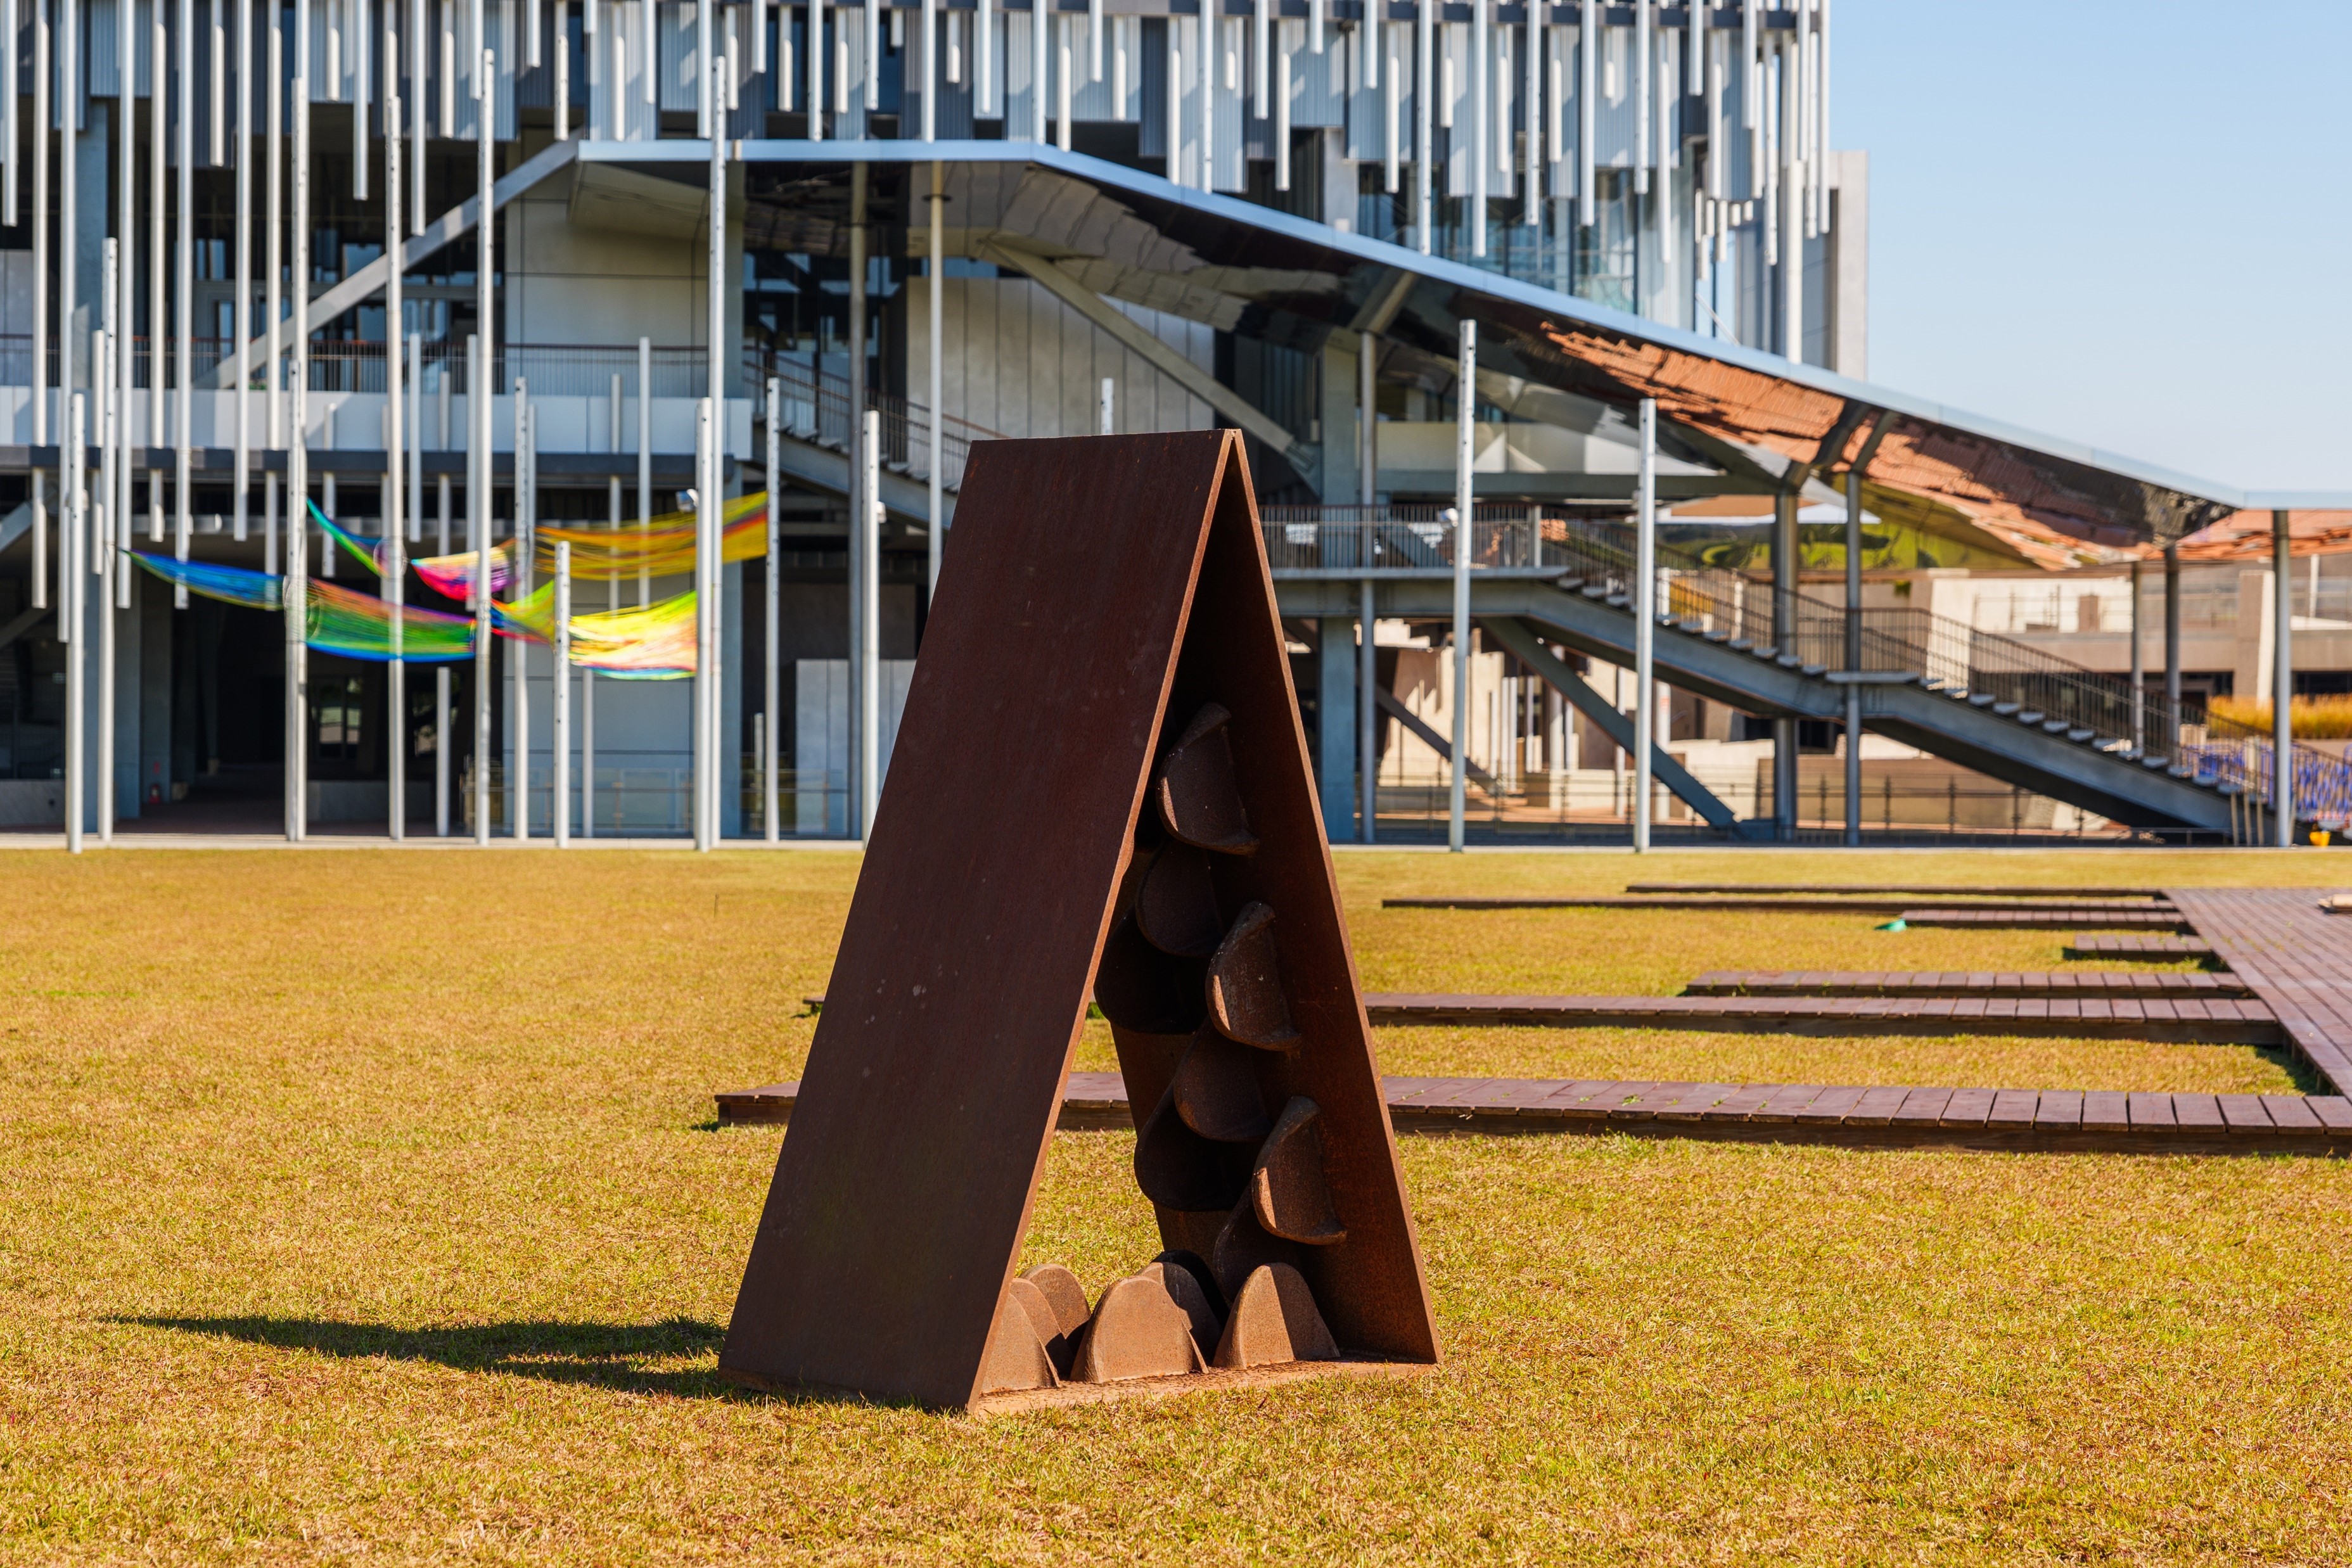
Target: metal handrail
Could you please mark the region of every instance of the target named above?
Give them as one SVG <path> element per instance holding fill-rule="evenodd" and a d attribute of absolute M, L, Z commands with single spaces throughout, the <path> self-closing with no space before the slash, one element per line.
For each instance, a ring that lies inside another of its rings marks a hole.
<path fill-rule="evenodd" d="M 811 357 L 745 347 L 745 371 L 758 391 L 758 413 L 764 417 L 765 384 L 771 377 L 778 382 L 782 428 L 798 438 L 845 453 L 854 447 L 847 375 L 824 369 Z M 866 406 L 880 414 L 883 465 L 919 480 L 929 477 L 931 415 L 926 405 L 867 387 Z M 940 420 L 941 487 L 959 490 L 973 440 L 1002 438 L 1002 434 L 950 414 Z"/>
<path fill-rule="evenodd" d="M 1841 603 L 1776 587 L 1768 577 L 1709 565 L 1685 551 L 1660 546 L 1655 601 L 1664 617 L 1689 632 L 1791 659 L 1800 668 L 1914 675 L 1930 689 L 2126 758 L 2151 756 L 2198 782 L 2263 800 L 2271 789 L 2271 737 L 2189 703 L 2169 704 L 2160 693 L 2135 692 L 2128 678 L 2086 669 L 2037 646 L 1915 608 L 1848 610 Z M 1595 589 L 1613 602 L 1630 605 L 1635 568 L 1631 525 L 1541 513 L 1536 508 L 1481 504 L 1473 512 L 1474 570 L 1503 564 L 1556 570 L 1564 585 Z M 1266 545 L 1276 566 L 1336 568 L 1378 561 L 1362 546 L 1412 531 L 1420 511 L 1448 515 L 1442 507 L 1265 507 Z M 2296 742 L 2294 778 L 2296 819 L 2332 824 L 2352 819 L 2352 760 Z M 1452 528 L 1422 558 L 1397 562 L 1426 569 L 1452 564 Z"/>

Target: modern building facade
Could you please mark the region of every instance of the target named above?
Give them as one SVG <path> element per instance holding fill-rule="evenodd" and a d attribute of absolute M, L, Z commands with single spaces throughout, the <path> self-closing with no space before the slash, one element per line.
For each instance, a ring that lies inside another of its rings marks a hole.
<path fill-rule="evenodd" d="M 13 36 L 0 229 L 0 673 L 10 703 L 0 821 L 449 831 L 854 836 L 871 810 L 972 441 L 1229 426 L 1247 433 L 1335 839 L 1376 828 L 1384 762 L 1409 803 L 1412 747 L 1450 770 L 1456 707 L 1478 714 L 1472 768 L 1567 800 L 1619 746 L 1484 624 L 1465 676 L 1435 653 L 1458 638 L 1414 597 L 1456 549 L 1444 509 L 1468 497 L 1482 590 L 1560 578 L 1560 549 L 1622 533 L 1643 469 L 1636 405 L 1659 407 L 1654 487 L 1669 540 L 1785 598 L 1857 496 L 1887 539 L 2063 539 L 2110 552 L 2180 539 L 2250 499 L 1866 386 L 1867 160 L 1833 146 L 1827 0 L 1705 5 L 1319 0 L 650 4 L 646 0 L 0 1 Z M 449 664 L 354 656 L 313 624 L 346 591 L 462 618 L 490 613 L 430 587 L 500 550 L 500 604 L 545 582 L 551 538 L 576 539 L 575 612 L 688 608 L 698 649 L 689 680 L 555 677 L 551 648 L 484 637 Z M 1721 685 L 1660 698 L 1668 723 L 1770 752 L 1752 810 L 1789 816 L 1801 752 L 1833 729 Z M 274 610 L 207 594 L 211 567 L 283 584 Z M 1591 691 L 1619 687 L 1605 650 L 1546 637 Z M 730 498 L 770 495 L 756 550 L 726 542 Z M 687 529 L 686 552 L 626 552 L 667 527 Z M 1475 369 L 1458 354 L 1463 320 L 1483 334 Z"/>

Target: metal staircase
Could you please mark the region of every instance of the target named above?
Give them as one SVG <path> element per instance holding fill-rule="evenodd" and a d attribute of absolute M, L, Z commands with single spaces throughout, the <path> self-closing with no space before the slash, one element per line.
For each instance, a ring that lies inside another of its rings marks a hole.
<path fill-rule="evenodd" d="M 2075 666 L 2038 648 L 1913 609 L 1846 611 L 1843 605 L 1694 558 L 1660 551 L 1654 651 L 1662 680 L 1756 715 L 1843 722 L 1848 687 L 1857 688 L 1864 727 L 1998 779 L 2135 827 L 2260 842 L 2272 766 L 2269 737 L 2132 689 L 2129 680 Z M 1473 524 L 1472 613 L 1512 647 L 1511 623 L 1591 657 L 1632 667 L 1633 575 L 1629 530 L 1542 516 L 1528 507 L 1480 506 Z M 1266 508 L 1266 538 L 1285 614 L 1353 614 L 1358 582 L 1376 580 L 1383 615 L 1441 619 L 1452 614 L 1452 532 L 1423 517 L 1383 517 L 1388 508 Z M 2297 821 L 2339 826 L 2352 811 L 2352 763 L 2297 744 L 2294 769 Z"/>

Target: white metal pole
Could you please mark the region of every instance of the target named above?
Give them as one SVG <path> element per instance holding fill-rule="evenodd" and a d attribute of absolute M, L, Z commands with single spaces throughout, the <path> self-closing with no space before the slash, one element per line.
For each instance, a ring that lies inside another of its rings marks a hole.
<path fill-rule="evenodd" d="M 1597 170 L 1595 131 L 1599 86 L 1598 56 L 1601 46 L 1600 26 L 1601 9 L 1597 0 L 1580 0 L 1577 50 L 1577 134 L 1575 189 L 1578 227 L 1590 227 L 1595 220 Z"/>
<path fill-rule="evenodd" d="M 927 486 L 928 528 L 925 603 L 935 594 L 944 545 L 943 469 L 943 318 L 944 261 L 943 238 L 944 163 L 935 161 L 932 165 L 929 227 L 929 458 Z"/>
<path fill-rule="evenodd" d="M 807 69 L 806 107 L 807 136 L 810 141 L 824 140 L 824 92 L 825 87 L 824 0 L 808 0 L 807 19 Z M 983 27 L 985 24 L 987 0 L 980 0 Z"/>
<path fill-rule="evenodd" d="M 701 852 L 714 849 L 716 836 L 711 820 L 716 747 L 712 731 L 710 690 L 714 683 L 714 626 L 710 537 L 711 497 L 709 454 L 713 437 L 713 400 L 707 396 L 697 402 L 695 466 L 697 510 L 694 573 L 696 595 L 697 661 L 693 684 L 692 768 L 692 826 L 694 847 Z"/>
<path fill-rule="evenodd" d="M 694 7 L 696 34 L 693 56 L 696 80 L 697 137 L 709 139 L 719 134 L 715 122 L 723 103 L 713 70 L 713 5 L 706 1 Z"/>
<path fill-rule="evenodd" d="M 120 92 L 114 132 L 117 151 L 115 235 L 108 249 L 110 271 L 105 295 L 113 364 L 107 422 L 114 433 L 106 493 L 110 528 L 120 534 L 127 526 L 131 484 L 129 464 L 131 393 L 132 280 L 135 275 L 135 165 L 136 34 L 133 17 L 118 11 L 115 60 Z M 238 288 L 240 298 L 247 293 L 244 235 L 247 219 L 244 156 L 237 164 Z M 246 510 L 240 487 L 235 510 L 237 540 L 245 538 Z M 239 391 L 239 474 L 243 474 L 243 395 Z M 8 158 L 15 159 L 13 134 L 5 146 Z M 241 348 L 246 320 L 236 319 Z M 120 444 L 120 456 L 111 456 L 115 443 Z M 13 42 L 15 32 L 8 28 L 4 35 Z"/>
<path fill-rule="evenodd" d="M 726 439 L 726 348 L 727 143 L 714 130 L 709 147 L 707 197 L 710 211 L 706 263 L 706 348 L 709 428 L 700 498 L 706 561 L 707 592 L 700 601 L 710 643 L 703 685 L 709 718 L 709 821 L 707 848 L 715 848 L 723 829 L 720 806 L 740 773 L 740 752 L 732 743 L 722 745 L 723 688 L 720 667 L 723 562 L 723 479 Z M 869 28 L 865 40 L 868 110 L 877 104 L 883 38 L 877 10 L 869 4 Z M 714 99 L 720 90 L 723 68 L 715 62 L 709 66 Z"/>
<path fill-rule="evenodd" d="M 1360 829 L 1358 841 L 1368 845 L 1375 841 L 1377 811 L 1378 726 L 1382 722 L 1377 712 L 1378 673 L 1377 668 L 1375 582 L 1367 577 L 1360 584 L 1358 701 L 1359 780 Z"/>
<path fill-rule="evenodd" d="M 1525 127 L 1525 186 L 1522 201 L 1524 225 L 1537 230 L 1538 255 L 1540 255 L 1540 228 L 1543 207 L 1541 197 L 1546 129 L 1544 79 L 1547 37 L 1544 23 L 1546 5 L 1539 1 L 1529 5 L 1524 34 L 1525 48 L 1524 123 Z M 1702 7 L 1693 6 L 1694 27 Z"/>
<path fill-rule="evenodd" d="M 572 810 L 572 679 L 571 656 L 572 579 L 570 541 L 559 539 L 555 548 L 552 669 L 553 754 L 551 832 L 558 850 L 570 847 Z"/>
<path fill-rule="evenodd" d="M 435 836 L 446 839 L 449 831 L 449 748 L 452 737 L 450 667 L 446 662 L 435 665 L 434 745 Z"/>
<path fill-rule="evenodd" d="M 490 603 L 492 565 L 488 489 L 492 461 L 481 436 L 488 402 L 488 367 L 480 333 L 467 336 L 467 421 L 473 428 L 468 439 L 467 498 L 468 524 L 476 552 L 470 591 L 475 621 L 474 670 L 475 679 L 474 803 L 476 844 L 487 848 L 490 836 L 492 632 Z"/>
<path fill-rule="evenodd" d="M 1472 177 L 1469 207 L 1465 218 L 1470 232 L 1470 252 L 1475 258 L 1486 254 L 1486 223 L 1492 128 L 1493 49 L 1489 27 L 1490 0 L 1471 0 L 1472 24 L 1472 121 L 1470 161 Z"/>
<path fill-rule="evenodd" d="M 761 737 L 761 812 L 762 836 L 770 844 L 779 841 L 778 716 L 780 713 L 780 638 L 781 578 L 779 505 L 781 449 L 781 380 L 772 377 L 766 382 L 767 416 L 765 557 L 763 729 Z"/>
<path fill-rule="evenodd" d="M 880 108 L 879 79 L 885 44 L 880 0 L 866 0 L 861 39 L 863 100 L 864 109 L 870 114 Z"/>
<path fill-rule="evenodd" d="M 423 371 L 422 333 L 409 333 L 406 344 L 406 371 L 404 383 L 408 402 L 404 423 L 407 443 L 404 456 L 406 474 L 404 493 L 407 504 L 406 539 L 420 546 L 423 538 Z"/>
<path fill-rule="evenodd" d="M 193 519 L 193 374 L 194 295 L 194 117 L 192 87 L 194 80 L 193 0 L 178 0 L 177 80 L 181 85 L 176 120 L 177 175 L 175 203 L 178 219 L 174 256 L 174 402 L 173 432 L 175 557 L 183 561 L 189 558 Z"/>
<path fill-rule="evenodd" d="M 1105 377 L 1100 380 L 1098 402 L 1098 434 L 1112 435 L 1116 430 L 1116 417 L 1115 403 L 1116 382 L 1114 378 Z"/>
<path fill-rule="evenodd" d="M 58 0 L 58 71 L 61 89 L 58 109 L 60 132 L 58 195 L 57 353 L 61 421 L 64 400 L 72 396 L 77 383 L 73 362 L 77 348 L 74 317 L 78 308 L 79 102 L 77 49 L 79 29 L 69 0 Z M 79 528 L 82 483 L 79 476 L 87 427 L 69 445 L 60 447 L 58 466 L 61 531 Z M 84 622 L 82 586 L 73 572 L 59 577 L 73 602 L 78 628 Z M 76 544 L 74 559 L 79 565 L 81 544 Z M 75 810 L 79 811 L 81 796 L 78 791 Z"/>
<path fill-rule="evenodd" d="M 1199 19 L 1200 47 L 1197 51 L 1200 109 L 1198 159 L 1201 190 L 1211 191 L 1214 187 L 1213 133 L 1215 120 L 1216 60 L 1219 50 L 1218 34 L 1223 25 L 1213 5 L 1203 5 Z"/>
<path fill-rule="evenodd" d="M 940 32 L 937 0 L 923 0 L 921 10 L 921 89 L 920 138 L 927 141 L 936 140 L 937 122 L 936 107 L 940 78 L 937 62 Z"/>
<path fill-rule="evenodd" d="M 288 837 L 297 842 L 307 837 L 307 748 L 308 728 L 307 662 L 308 427 L 307 408 L 310 277 L 310 143 L 307 9 L 297 6 L 296 57 L 299 68 L 292 82 L 291 225 L 292 339 L 289 403 L 288 488 L 285 529 L 286 576 L 281 592 L 286 621 L 285 758 Z"/>
<path fill-rule="evenodd" d="M 111 537 L 116 473 L 112 367 L 111 301 L 117 283 L 117 244 L 113 238 L 103 241 L 101 312 L 109 320 L 93 331 L 90 363 L 95 428 L 91 433 L 100 454 L 100 501 L 89 508 L 88 549 L 96 582 L 95 608 L 99 636 L 99 695 L 98 758 L 94 779 L 98 832 L 101 844 L 111 844 L 115 827 L 115 689 L 117 643 Z M 87 576 L 77 584 L 77 591 L 88 592 L 92 585 Z"/>
<path fill-rule="evenodd" d="M 496 385 L 497 334 L 493 286 L 495 223 L 489 210 L 494 189 L 495 54 L 482 47 L 477 72 L 477 243 L 478 333 L 468 340 L 473 372 L 469 387 L 469 423 L 473 425 L 469 505 L 476 525 L 476 738 L 475 754 L 476 841 L 486 848 L 490 835 L 493 673 L 491 655 L 491 492 L 495 477 L 491 389 Z"/>
<path fill-rule="evenodd" d="M 281 302 L 283 218 L 284 44 L 282 7 L 268 5 L 266 119 L 264 252 L 265 410 L 268 446 L 282 449 L 285 444 L 281 388 Z M 160 337 L 162 318 L 160 288 L 161 199 L 152 203 L 150 270 L 155 281 L 151 298 L 151 331 Z M 151 408 L 157 417 L 151 423 L 149 445 L 158 444 L 162 378 L 151 371 Z M 162 162 L 159 140 L 153 162 L 159 198 Z M 267 552 L 278 549 L 274 528 L 264 544 Z M 155 479 L 151 471 L 151 510 L 155 494 Z M 274 474 L 265 484 L 275 486 Z M 153 117 L 160 129 L 161 115 Z"/>
<path fill-rule="evenodd" d="M 1433 172 L 1434 116 L 1433 64 L 1436 5 L 1425 2 L 1415 6 L 1416 20 L 1414 99 L 1415 120 L 1414 159 L 1415 162 L 1416 247 L 1423 254 L 1432 254 L 1433 217 Z"/>
<path fill-rule="evenodd" d="M 2294 841 L 2294 758 L 2292 730 L 2293 676 L 2291 514 L 2284 508 L 2273 511 L 2273 582 L 2274 608 L 2273 701 L 2273 841 L 2276 847 L 2290 847 Z"/>
<path fill-rule="evenodd" d="M 86 545 L 80 514 L 80 466 L 82 463 L 84 403 L 79 393 L 70 393 L 67 399 L 60 447 L 59 540 L 60 577 L 58 639 L 66 651 L 66 712 L 65 806 L 68 852 L 82 852 L 86 826 L 85 798 L 89 791 L 86 765 L 86 649 L 82 633 L 88 592 L 81 568 L 81 554 Z M 72 172 L 68 158 L 61 170 L 61 183 L 71 188 Z M 69 358 L 68 334 L 59 331 L 61 358 Z M 71 128 L 68 117 L 66 146 L 70 147 Z"/>
<path fill-rule="evenodd" d="M 863 517 L 856 520 L 863 543 L 864 572 L 859 587 L 861 646 L 858 660 L 859 829 L 860 841 L 870 838 L 880 789 L 879 706 L 879 527 L 884 508 L 879 494 L 880 457 L 880 413 L 869 409 L 864 415 L 861 444 Z"/>
<path fill-rule="evenodd" d="M 17 226 L 19 204 L 18 105 L 17 73 L 12 68 L 0 71 L 0 151 L 5 151 L 5 159 L 0 159 L 0 225 Z M 19 34 L 18 15 L 16 0 L 0 0 L 0 36 L 9 40 L 12 51 Z M 40 0 L 35 0 L 37 11 Z"/>
<path fill-rule="evenodd" d="M 1358 713 L 1359 770 L 1360 842 L 1374 842 L 1377 811 L 1378 724 L 1375 584 L 1369 576 L 1360 582 Z M 1370 333 L 1359 336 L 1359 503 L 1366 509 L 1360 514 L 1366 524 L 1357 554 L 1360 562 L 1371 565 L 1370 540 L 1377 476 L 1376 404 L 1377 340 Z"/>
<path fill-rule="evenodd" d="M 1031 78 L 1032 140 L 1042 144 L 1048 140 L 1049 92 L 1051 79 L 1048 47 L 1054 16 L 1049 0 L 1031 0 L 1032 68 Z"/>
<path fill-rule="evenodd" d="M 846 650 L 851 691 L 845 802 L 848 835 L 863 839 L 857 807 L 864 797 L 856 758 L 862 754 L 856 732 L 858 708 L 855 700 L 863 639 L 862 631 L 865 531 L 865 465 L 862 460 L 863 412 L 866 404 L 868 241 L 867 227 L 868 165 L 860 161 L 851 167 L 850 256 L 848 300 L 848 406 L 842 434 L 849 483 L 847 526 L 848 645 Z M 1041 2 L 1032 14 L 1042 23 L 1045 11 Z"/>
<path fill-rule="evenodd" d="M 641 337 L 638 340 L 637 413 L 636 433 L 638 523 L 641 550 L 638 580 L 639 608 L 644 608 L 650 603 L 650 573 L 641 551 L 646 548 L 652 513 L 652 476 L 651 430 L 653 389 L 650 338 Z"/>
<path fill-rule="evenodd" d="M 1076 73 L 1071 39 L 1074 19 L 1067 16 L 1054 16 L 1055 30 L 1055 47 L 1054 57 L 1055 143 L 1065 152 L 1072 149 L 1072 100 Z"/>
<path fill-rule="evenodd" d="M 531 476 L 533 413 L 525 379 L 517 377 L 512 396 L 513 432 L 509 581 L 510 601 L 518 604 L 529 597 L 534 586 L 534 500 Z M 508 781 L 509 813 L 511 835 L 520 842 L 530 840 L 530 708 L 528 681 L 529 643 L 519 637 L 510 641 L 509 651 L 509 772 Z"/>
<path fill-rule="evenodd" d="M 1453 728 L 1449 789 L 1449 849 L 1455 853 L 1465 850 L 1469 723 L 1471 561 L 1473 546 L 1473 478 L 1476 338 L 1475 321 L 1465 317 L 1459 322 L 1458 345 L 1453 633 L 1454 644 Z"/>
<path fill-rule="evenodd" d="M 1656 405 L 1654 399 L 1643 399 L 1639 410 L 1640 436 L 1634 597 L 1635 716 L 1633 837 L 1636 852 L 1650 849 L 1653 810 L 1653 751 L 1655 744 L 1656 702 L 1654 653 L 1656 568 L 1655 444 Z"/>
<path fill-rule="evenodd" d="M 386 494 L 383 501 L 382 590 L 389 612 L 391 657 L 387 668 L 388 724 L 386 728 L 388 835 L 395 843 L 405 839 L 405 777 L 409 743 L 404 653 L 404 578 L 406 570 L 403 521 L 406 512 L 404 453 L 407 442 L 402 359 L 403 269 L 400 264 L 402 180 L 400 139 L 393 133 L 383 139 L 385 226 L 390 264 L 385 288 L 386 349 Z M 399 99 L 389 85 L 384 98 L 387 117 L 397 117 Z M 388 72 L 397 57 L 387 50 L 384 57 Z"/>
<path fill-rule="evenodd" d="M 425 225 L 427 109 L 426 91 L 425 0 L 409 0 L 408 47 L 409 73 L 409 171 L 411 185 L 407 205 L 411 235 L 422 235 Z"/>
<path fill-rule="evenodd" d="M 233 387 L 235 445 L 232 482 L 233 538 L 244 542 L 248 533 L 250 423 L 249 374 L 244 370 L 243 356 L 251 337 L 251 149 L 252 145 L 251 0 L 237 0 L 235 83 L 238 100 L 234 164 L 235 249 L 232 353 L 236 357 Z M 131 233 L 131 142 L 127 112 L 123 127 L 121 216 L 117 228 L 125 237 Z M 118 26 L 125 85 L 121 103 L 131 104 L 129 26 Z M 216 104 L 214 117 L 217 123 L 223 110 Z M 129 382 L 124 379 L 126 406 Z"/>
<path fill-rule="evenodd" d="M 48 0 L 33 0 L 33 90 L 31 151 L 33 163 L 31 304 L 29 325 L 31 364 L 31 419 L 33 445 L 47 445 L 50 437 L 48 335 L 50 75 Z M 35 608 L 47 606 L 48 594 L 45 557 L 47 539 L 43 476 L 37 468 L 31 475 L 32 536 L 34 565 L 33 595 Z M 58 551 L 61 559 L 68 553 L 61 536 Z M 61 631 L 67 612 L 62 602 L 58 607 Z"/>

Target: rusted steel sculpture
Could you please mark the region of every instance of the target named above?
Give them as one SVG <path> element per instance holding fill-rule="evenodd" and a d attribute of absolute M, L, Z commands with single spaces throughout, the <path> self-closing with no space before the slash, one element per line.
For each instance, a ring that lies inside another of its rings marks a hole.
<path fill-rule="evenodd" d="M 956 527 L 823 1014 L 719 1361 L 721 1374 L 753 1386 L 839 1391 L 950 1408 L 1101 1383 L 1168 1389 L 1297 1364 L 1434 1363 L 1435 1332 L 1316 799 L 1240 436 L 1213 433 L 982 444 L 972 453 Z M 1090 994 L 1110 1022 L 1139 1130 L 1134 1168 L 1167 1249 L 1094 1303 L 1066 1269 L 1013 1271 Z"/>

